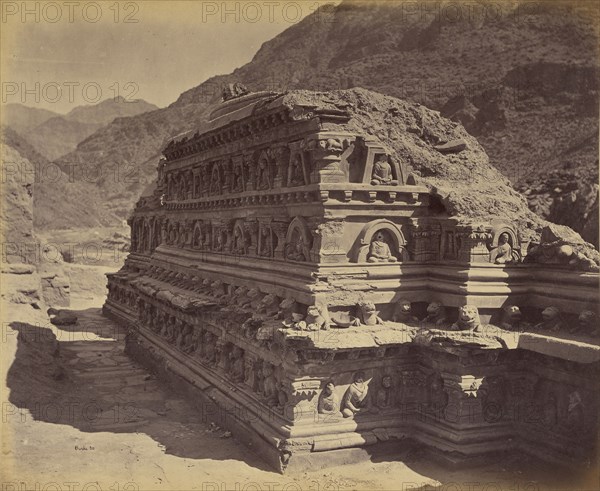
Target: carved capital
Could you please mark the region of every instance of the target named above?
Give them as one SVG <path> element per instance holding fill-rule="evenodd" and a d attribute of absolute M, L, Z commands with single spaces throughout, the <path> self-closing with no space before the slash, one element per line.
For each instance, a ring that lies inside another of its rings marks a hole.
<path fill-rule="evenodd" d="M 444 372 L 440 374 L 443 378 L 445 391 L 451 396 L 454 394 L 464 398 L 474 398 L 478 397 L 478 393 L 484 377 L 477 377 L 473 375 L 461 375 Z"/>

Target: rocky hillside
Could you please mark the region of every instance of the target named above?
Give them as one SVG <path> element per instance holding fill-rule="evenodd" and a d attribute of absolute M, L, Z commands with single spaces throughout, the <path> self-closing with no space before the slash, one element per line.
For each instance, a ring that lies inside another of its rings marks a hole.
<path fill-rule="evenodd" d="M 0 106 L 0 114 L 2 119 L 1 124 L 8 125 L 14 130 L 20 133 L 24 133 L 52 118 L 62 116 L 55 112 L 39 108 L 30 107 L 17 103 L 10 103 Z"/>
<path fill-rule="evenodd" d="M 155 105 L 146 102 L 140 99 L 129 101 L 120 97 L 105 100 L 97 104 L 76 107 L 65 115 L 61 115 L 41 109 L 32 108 L 19 104 L 8 104 L 2 107 L 2 117 L 3 123 L 20 133 L 41 154 L 49 160 L 54 160 L 74 150 L 80 142 L 116 118 L 133 116 L 158 109 Z"/>
<path fill-rule="evenodd" d="M 7 135 L 3 130 L 0 137 L 0 156 L 3 166 L 3 175 L 0 194 L 2 197 L 0 221 L 2 225 L 0 231 L 3 248 L 2 262 L 14 263 L 27 262 L 27 260 L 20 257 L 26 243 L 34 247 L 29 249 L 35 251 L 36 241 L 33 226 L 33 195 L 34 175 L 32 163 L 19 152 L 19 147 L 15 144 L 15 138 Z"/>
<path fill-rule="evenodd" d="M 100 189 L 93 182 L 82 179 L 76 170 L 63 172 L 59 166 L 51 162 L 37 151 L 30 143 L 10 127 L 2 126 L 0 132 L 3 154 L 2 160 L 6 170 L 7 186 L 26 186 L 26 190 L 32 191 L 35 184 L 35 193 L 29 192 L 32 209 L 23 208 L 23 212 L 4 208 L 6 228 L 4 233 L 16 237 L 27 237 L 29 233 L 29 223 L 33 219 L 34 229 L 59 228 L 71 228 L 76 224 L 82 227 L 96 227 L 108 224 L 120 223 L 120 218 L 107 212 Z M 17 202 L 23 201 L 24 193 L 17 193 L 19 197 Z M 27 217 L 23 223 L 19 223 L 24 216 Z"/>
<path fill-rule="evenodd" d="M 105 178 L 97 182 L 104 197 L 104 209 L 123 218 L 155 171 L 156 158 L 169 135 L 190 129 L 201 119 L 208 104 L 219 100 L 221 87 L 226 83 L 240 81 L 252 89 L 286 90 L 294 88 L 333 90 L 358 86 L 421 103 L 464 125 L 480 141 L 490 157 L 491 163 L 521 189 L 538 189 L 543 200 L 550 200 L 550 207 L 539 210 L 549 215 L 560 208 L 553 198 L 564 197 L 563 187 L 558 195 L 550 193 L 542 186 L 550 172 L 575 174 L 575 200 L 594 201 L 580 184 L 584 181 L 597 182 L 598 84 L 598 42 L 592 15 L 580 10 L 582 4 L 547 4 L 525 2 L 495 4 L 495 11 L 478 4 L 464 5 L 462 12 L 444 2 L 433 14 L 422 6 L 411 11 L 402 3 L 359 3 L 346 1 L 335 7 L 322 8 L 262 46 L 251 62 L 228 75 L 215 77 L 184 93 L 170 107 L 131 118 L 119 118 L 81 142 L 75 151 L 61 159 L 63 166 L 71 162 L 102 167 L 106 173 L 114 175 L 117 169 L 129 168 L 130 180 L 120 174 L 117 183 Z M 588 240 L 598 241 L 589 230 L 580 229 Z M 550 216 L 557 221 L 562 217 Z"/>

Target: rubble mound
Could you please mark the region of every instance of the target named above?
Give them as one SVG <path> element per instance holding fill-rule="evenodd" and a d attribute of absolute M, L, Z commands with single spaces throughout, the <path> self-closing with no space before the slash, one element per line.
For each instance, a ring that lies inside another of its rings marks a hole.
<path fill-rule="evenodd" d="M 543 227 L 548 223 L 533 213 L 528 207 L 526 199 L 512 188 L 510 181 L 490 165 L 488 156 L 477 140 L 468 133 L 461 124 L 446 119 L 437 112 L 420 105 L 360 88 L 326 92 L 292 91 L 284 96 L 285 102 L 292 106 L 297 105 L 328 109 L 344 109 L 353 116 L 347 124 L 349 130 L 375 136 L 389 148 L 393 156 L 405 164 L 418 183 L 428 186 L 447 215 L 468 221 L 488 222 L 495 219 L 501 219 L 515 223 L 524 241 L 537 240 Z"/>
<path fill-rule="evenodd" d="M 600 271 L 600 254 L 581 238 L 581 236 L 568 227 L 562 225 L 552 224 L 548 224 L 542 231 L 539 243 L 532 244 L 525 261 L 527 262 L 545 264 L 560 264 L 568 266 L 574 269 L 590 271 Z"/>

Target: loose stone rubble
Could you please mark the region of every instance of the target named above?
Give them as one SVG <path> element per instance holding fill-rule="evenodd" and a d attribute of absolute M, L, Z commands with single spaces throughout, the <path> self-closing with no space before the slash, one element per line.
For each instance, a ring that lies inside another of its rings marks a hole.
<path fill-rule="evenodd" d="M 351 107 L 333 103 L 324 93 L 250 93 L 233 85 L 201 129 L 174 138 L 164 149 L 155 183 L 141 197 L 131 218 L 131 251 L 122 270 L 108 277 L 108 298 L 103 310 L 128 326 L 127 351 L 187 393 L 198 405 L 199 415 L 210 415 L 279 470 L 322 463 L 338 451 L 392 444 L 408 438 L 421 442 L 448 461 L 455 462 L 518 449 L 561 463 L 584 463 L 594 457 L 598 420 L 598 274 L 581 257 L 572 262 L 579 249 L 573 246 L 567 260 L 546 260 L 545 243 L 560 240 L 547 234 L 528 251 L 510 217 L 470 221 L 440 208 L 433 189 L 417 183 L 407 162 L 375 136 L 359 132 Z M 455 155 L 476 144 L 466 139 L 432 140 L 428 152 Z"/>

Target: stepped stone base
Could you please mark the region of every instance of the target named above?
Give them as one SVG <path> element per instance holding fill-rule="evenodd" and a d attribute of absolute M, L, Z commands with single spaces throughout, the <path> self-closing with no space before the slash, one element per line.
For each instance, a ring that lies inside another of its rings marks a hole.
<path fill-rule="evenodd" d="M 345 417 L 338 411 L 328 414 L 319 413 L 318 384 L 310 383 L 305 375 L 296 378 L 292 372 L 280 376 L 294 379 L 291 383 L 296 389 L 282 405 L 275 405 L 244 382 L 233 381 L 229 374 L 181 351 L 151 330 L 137 324 L 129 332 L 126 342 L 127 353 L 160 376 L 195 403 L 200 420 L 230 429 L 237 439 L 247 444 L 270 465 L 280 472 L 335 465 L 385 455 L 391 458 L 415 446 L 429 449 L 436 459 L 453 466 L 476 465 L 510 452 L 522 452 L 563 465 L 576 465 L 594 459 L 597 429 L 597 375 L 600 350 L 592 346 L 579 346 L 565 341 L 540 339 L 532 345 L 531 335 L 523 334 L 530 348 L 538 346 L 545 354 L 517 348 L 518 341 L 511 347 L 493 347 L 502 337 L 513 338 L 515 333 L 500 333 L 494 338 L 473 335 L 470 341 L 456 333 L 432 330 L 435 335 L 406 336 L 404 344 L 392 343 L 375 358 L 362 358 L 351 354 L 366 349 L 358 345 L 342 358 L 305 365 L 303 373 L 312 373 L 312 379 L 336 380 L 335 393 L 342 399 L 358 370 L 364 373 L 370 393 L 371 406 L 353 417 Z M 106 305 L 105 313 L 132 326 L 121 310 Z M 581 363 L 562 358 L 580 349 L 589 363 Z M 383 382 L 383 377 L 389 377 L 389 388 Z M 428 346 L 422 338 L 433 339 Z M 444 341 L 446 335 L 454 340 Z"/>

